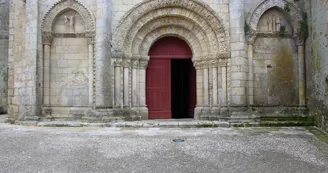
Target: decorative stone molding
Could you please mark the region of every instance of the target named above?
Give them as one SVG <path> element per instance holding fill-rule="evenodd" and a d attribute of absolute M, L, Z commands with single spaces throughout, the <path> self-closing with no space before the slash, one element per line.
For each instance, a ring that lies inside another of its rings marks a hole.
<path fill-rule="evenodd" d="M 123 57 L 123 53 L 119 52 L 120 53 L 113 53 L 112 56 L 113 59 L 122 59 Z"/>
<path fill-rule="evenodd" d="M 284 10 L 285 5 L 288 4 L 290 7 L 290 12 L 287 13 L 290 14 L 286 17 L 290 17 L 292 22 L 291 26 L 297 26 L 293 28 L 293 37 L 297 37 L 300 33 L 301 29 L 300 31 L 301 26 L 300 24 L 302 20 L 301 10 L 294 5 L 286 0 L 264 0 L 263 2 L 258 5 L 248 20 L 248 22 L 250 26 L 250 33 L 248 37 L 248 40 L 249 44 L 253 44 L 253 43 L 255 39 L 258 35 L 259 33 L 257 29 L 258 23 L 263 14 L 268 10 L 272 8 L 276 7 L 282 10 Z"/>
<path fill-rule="evenodd" d="M 95 32 L 95 20 L 91 12 L 81 3 L 76 0 L 60 0 L 60 1 L 54 4 L 48 11 L 43 18 L 42 25 L 42 31 L 45 32 L 51 32 L 52 30 L 52 25 L 54 20 L 58 14 L 67 9 L 71 9 L 75 11 L 80 14 L 82 18 L 85 23 L 86 31 L 84 32 Z"/>
<path fill-rule="evenodd" d="M 192 13 L 188 16 L 194 18 L 194 20 L 187 20 L 184 16 L 176 14 L 171 13 L 172 10 L 179 10 L 178 8 L 174 9 L 158 9 L 157 13 L 154 14 L 152 13 L 142 17 L 136 25 L 136 27 L 132 28 L 130 33 L 128 33 L 127 38 L 128 42 L 123 45 L 125 45 L 124 50 L 130 50 L 134 53 L 139 53 L 137 49 L 132 48 L 139 48 L 134 45 L 138 45 L 145 40 L 139 38 L 145 38 L 149 33 L 162 28 L 174 27 L 177 28 L 182 28 L 186 30 L 190 33 L 198 37 L 199 40 L 204 40 L 201 42 L 201 46 L 206 48 L 210 53 L 214 53 L 219 51 L 219 44 L 217 39 L 215 39 L 215 33 L 210 28 L 212 27 L 208 23 L 204 23 L 201 19 L 198 14 Z M 181 13 L 187 13 L 187 10 L 183 9 L 182 8 Z"/>
<path fill-rule="evenodd" d="M 229 32 L 226 32 L 224 27 L 220 19 L 212 9 L 206 4 L 199 0 L 145 0 L 134 7 L 122 18 L 116 30 L 115 43 L 117 43 L 115 48 L 117 52 L 121 52 L 125 51 L 141 55 L 147 55 L 151 45 L 158 39 L 167 35 L 180 37 L 188 43 L 196 56 L 214 54 L 224 54 L 229 55 L 229 48 L 230 44 L 228 44 L 229 36 Z M 151 35 L 156 34 L 156 37 Z M 152 38 L 149 41 L 148 37 Z M 172 11 L 176 11 L 173 14 Z"/>
<path fill-rule="evenodd" d="M 140 55 L 147 55 L 150 49 L 152 44 L 157 40 L 163 37 L 168 36 L 175 36 L 180 38 L 186 41 L 186 43 L 191 46 L 190 47 L 192 51 L 194 56 L 199 56 L 205 52 L 208 50 L 206 46 L 203 46 L 206 44 L 201 44 L 201 41 L 194 35 L 189 31 L 185 29 L 173 26 L 169 26 L 161 28 L 155 30 L 151 32 L 145 37 L 143 39 L 144 41 L 135 44 L 134 46 L 138 48 L 140 53 Z M 163 32 L 167 32 L 164 35 Z"/>

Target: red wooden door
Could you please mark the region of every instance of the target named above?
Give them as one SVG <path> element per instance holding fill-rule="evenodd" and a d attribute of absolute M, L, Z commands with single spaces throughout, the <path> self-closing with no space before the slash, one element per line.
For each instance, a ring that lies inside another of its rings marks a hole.
<path fill-rule="evenodd" d="M 155 43 L 150 50 L 149 53 L 150 58 L 146 74 L 146 103 L 148 108 L 149 114 L 149 119 L 167 119 L 172 118 L 172 114 L 171 85 L 171 59 L 191 59 L 192 55 L 192 52 L 188 45 L 182 40 L 178 38 L 172 37 L 165 37 L 156 42 Z M 190 110 L 195 107 L 195 93 L 194 95 L 196 83 L 191 89 L 190 93 L 191 97 L 190 105 Z M 196 75 L 192 71 L 191 75 L 192 81 Z"/>
<path fill-rule="evenodd" d="M 171 106 L 171 88 L 170 63 L 170 59 L 154 59 L 150 58 L 148 68 L 147 70 L 146 91 L 147 100 L 146 100 L 149 111 L 149 119 L 167 119 L 172 117 Z"/>

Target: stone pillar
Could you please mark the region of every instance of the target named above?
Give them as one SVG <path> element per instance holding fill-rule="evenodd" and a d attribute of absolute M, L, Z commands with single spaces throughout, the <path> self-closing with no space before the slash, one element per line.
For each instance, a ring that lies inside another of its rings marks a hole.
<path fill-rule="evenodd" d="M 43 82 L 43 105 L 51 105 L 50 102 L 51 98 L 50 100 L 50 79 L 51 61 L 51 55 L 50 51 L 51 47 L 50 44 L 44 43 L 44 49 L 43 47 L 44 52 L 43 56 L 44 58 L 44 67 L 43 65 L 44 72 L 43 77 L 44 75 Z"/>
<path fill-rule="evenodd" d="M 306 86 L 305 71 L 305 67 L 304 50 L 304 45 L 298 45 L 298 59 L 299 65 L 298 63 L 299 73 L 299 105 L 301 106 L 305 106 L 306 104 Z"/>
<path fill-rule="evenodd" d="M 89 52 L 88 50 L 89 56 L 88 55 L 89 65 L 88 69 L 89 73 L 89 105 L 93 107 L 94 109 L 95 107 L 95 105 L 93 103 L 94 99 L 93 95 L 94 97 L 93 88 L 94 90 L 93 85 L 93 78 L 94 72 L 93 74 L 94 56 L 94 38 L 88 38 L 88 44 Z"/>
<path fill-rule="evenodd" d="M 248 105 L 253 105 L 254 103 L 254 90 L 253 83 L 254 85 L 253 76 L 253 45 L 249 44 L 248 45 L 248 93 L 247 91 L 248 95 Z"/>
<path fill-rule="evenodd" d="M 111 64 L 114 63 L 110 61 L 112 61 L 116 55 L 111 54 L 111 23 L 110 21 L 112 16 L 112 5 L 111 0 L 97 0 L 96 5 L 96 14 L 97 14 L 95 38 L 96 38 L 94 46 L 95 46 L 95 68 L 96 74 L 94 84 L 95 82 L 95 91 L 94 95 L 96 96 L 95 103 L 96 107 L 107 107 L 116 105 L 112 102 L 116 99 L 110 99 L 111 97 L 115 97 L 115 93 L 109 91 L 116 90 L 111 87 L 115 87 L 111 84 L 113 83 L 112 79 L 115 78 L 113 73 L 115 70 Z"/>
<path fill-rule="evenodd" d="M 115 59 L 114 62 L 115 80 L 115 107 L 121 107 L 122 105 L 121 88 L 121 71 L 122 59 Z"/>
<path fill-rule="evenodd" d="M 247 66 L 247 62 L 245 50 L 245 40 L 244 25 L 245 21 L 244 12 L 244 0 L 231 0 L 229 5 L 230 9 L 230 33 L 234 33 L 231 36 L 231 57 L 230 66 L 231 76 L 230 80 L 231 84 L 230 93 L 231 95 L 229 103 L 232 111 L 242 111 L 246 110 L 247 101 L 246 96 Z"/>
<path fill-rule="evenodd" d="M 218 95 L 218 107 L 220 108 L 222 105 L 223 89 L 222 88 L 222 66 L 221 68 L 220 63 L 218 63 L 217 74 L 217 79 Z"/>
<path fill-rule="evenodd" d="M 139 60 L 137 59 L 133 59 L 132 62 L 132 106 L 134 107 L 138 107 L 138 84 L 137 86 L 138 79 L 138 75 L 137 71 L 138 73 Z"/>
<path fill-rule="evenodd" d="M 142 57 L 139 62 L 139 78 L 138 76 L 139 82 L 139 110 L 140 110 L 139 114 L 141 117 L 141 119 L 148 119 L 148 109 L 146 103 L 146 71 L 148 64 L 149 57 L 148 56 L 146 57 Z"/>
<path fill-rule="evenodd" d="M 219 114 L 218 99 L 218 63 L 216 59 L 215 59 L 211 61 L 211 73 L 212 73 L 210 81 L 212 81 L 212 99 L 212 103 L 211 114 L 213 115 L 217 115 Z"/>
<path fill-rule="evenodd" d="M 204 80 L 203 76 L 204 70 L 203 71 L 202 61 L 195 58 L 193 58 L 194 68 L 195 66 L 196 72 L 196 107 L 194 113 L 194 118 L 197 120 L 199 120 L 201 116 L 203 107 L 204 107 Z"/>
<path fill-rule="evenodd" d="M 209 106 L 209 70 L 208 68 L 204 68 L 203 71 L 203 105 L 208 106 Z"/>
<path fill-rule="evenodd" d="M 204 91 L 203 84 L 203 69 L 201 69 L 198 67 L 196 67 L 196 90 L 197 102 L 197 106 L 202 106 L 204 104 L 203 101 L 203 89 Z"/>
<path fill-rule="evenodd" d="M 41 98 L 39 94 L 40 86 L 39 88 L 40 82 L 39 76 L 37 72 L 38 62 L 38 43 L 39 13 L 38 0 L 30 0 L 26 2 L 26 19 L 25 42 L 25 50 L 23 59 L 21 64 L 17 64 L 18 68 L 20 68 L 23 73 L 16 76 L 19 78 L 15 78 L 15 84 L 17 90 L 26 90 L 20 94 L 19 94 L 17 99 L 20 101 L 19 108 L 19 113 L 23 120 L 37 120 L 41 112 L 40 99 Z"/>
<path fill-rule="evenodd" d="M 123 83 L 124 83 L 123 86 L 123 93 L 124 103 L 124 107 L 128 107 L 130 106 L 129 103 L 129 97 L 130 99 L 129 94 L 130 94 L 129 89 L 130 91 L 129 83 L 130 79 L 130 75 L 129 72 L 130 74 L 131 59 L 129 58 L 125 58 L 123 62 L 123 68 L 124 66 L 123 74 L 124 72 L 123 79 L 124 80 Z"/>
<path fill-rule="evenodd" d="M 221 64 L 221 72 L 222 84 L 221 82 L 222 86 L 222 99 L 221 99 L 222 101 L 221 106 L 225 106 L 226 107 L 228 102 L 227 97 L 228 95 L 227 94 L 228 90 L 227 85 L 227 65 L 225 64 Z"/>

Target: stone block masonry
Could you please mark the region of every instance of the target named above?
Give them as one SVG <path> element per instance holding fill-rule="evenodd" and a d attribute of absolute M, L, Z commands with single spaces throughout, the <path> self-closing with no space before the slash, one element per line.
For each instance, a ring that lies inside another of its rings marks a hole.
<path fill-rule="evenodd" d="M 149 57 L 149 50 L 155 42 L 164 37 L 177 37 L 185 41 L 192 51 L 192 62 L 196 72 L 196 105 L 193 118 L 205 120 L 227 120 L 233 115 L 274 114 L 284 115 L 287 111 L 300 115 L 306 108 L 308 95 L 315 90 L 305 91 L 306 79 L 305 74 L 314 67 L 305 68 L 308 51 L 304 45 L 301 28 L 305 6 L 311 7 L 302 0 L 296 2 L 287 0 L 136 0 L 9 0 L 7 5 L 0 0 L 0 82 L 0 105 L 4 111 L 8 109 L 9 117 L 13 120 L 39 120 L 43 121 L 68 120 L 95 122 L 148 119 L 147 95 L 146 88 Z M 2 27 L 3 20 L 7 21 L 9 30 Z M 320 93 L 323 94 L 324 83 L 320 83 Z M 9 14 L 7 18 L 3 17 L 6 12 Z M 285 10 L 289 6 L 289 13 Z M 287 95 L 289 99 L 282 99 Z M 313 13 L 308 13 L 310 18 Z M 315 79 L 320 79 L 317 74 Z"/>

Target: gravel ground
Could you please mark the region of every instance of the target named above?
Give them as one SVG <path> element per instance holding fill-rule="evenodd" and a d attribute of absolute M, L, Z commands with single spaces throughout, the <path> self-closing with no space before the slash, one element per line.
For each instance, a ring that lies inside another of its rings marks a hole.
<path fill-rule="evenodd" d="M 11 125 L 0 123 L 0 172 L 75 172 L 79 173 L 86 172 L 138 173 L 177 172 L 192 172 L 209 173 L 213 172 L 272 173 L 279 172 L 284 173 L 293 172 L 328 173 L 328 145 L 318 139 L 304 128 L 213 128 L 191 129 L 148 128 L 142 129 L 102 128 L 65 128 L 27 127 Z M 175 143 L 172 139 L 183 139 L 186 141 Z"/>

